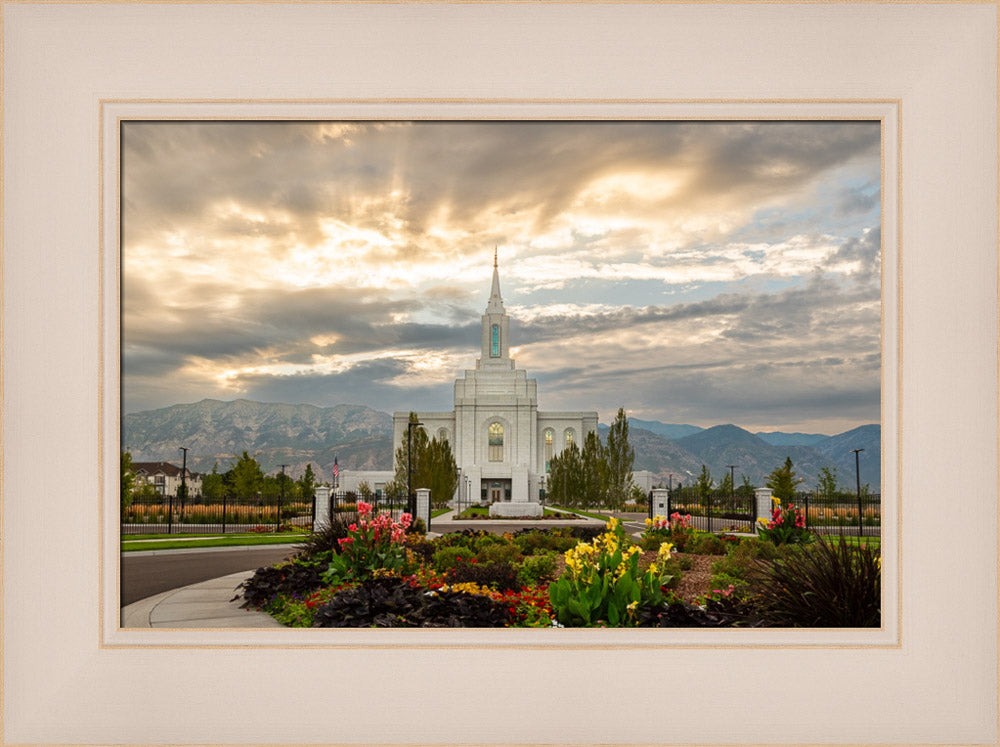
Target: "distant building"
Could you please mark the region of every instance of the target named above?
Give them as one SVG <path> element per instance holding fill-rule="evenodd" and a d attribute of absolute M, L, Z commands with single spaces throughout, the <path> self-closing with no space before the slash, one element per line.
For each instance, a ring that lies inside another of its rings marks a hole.
<path fill-rule="evenodd" d="M 151 484 L 161 496 L 175 496 L 182 482 L 181 478 L 182 468 L 167 462 L 132 462 L 132 470 L 136 478 L 135 487 L 137 488 L 145 484 Z M 202 484 L 202 475 L 187 470 L 186 482 L 189 497 L 200 495 Z"/>

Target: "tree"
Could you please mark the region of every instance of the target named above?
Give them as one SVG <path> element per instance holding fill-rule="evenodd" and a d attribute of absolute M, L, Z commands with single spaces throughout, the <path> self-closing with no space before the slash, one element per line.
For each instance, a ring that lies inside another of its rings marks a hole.
<path fill-rule="evenodd" d="M 802 482 L 802 478 L 797 478 L 793 468 L 791 457 L 787 457 L 782 467 L 777 468 L 767 477 L 766 486 L 771 489 L 773 495 L 783 503 L 794 500 L 797 486 Z"/>
<path fill-rule="evenodd" d="M 220 503 L 223 497 L 225 489 L 223 476 L 218 473 L 218 463 L 216 462 L 213 466 L 212 472 L 204 476 L 202 480 L 202 496 L 207 504 Z"/>
<path fill-rule="evenodd" d="M 135 485 L 135 475 L 132 469 L 132 458 L 129 451 L 121 451 L 121 510 L 124 512 L 131 505 L 133 498 L 133 492 Z"/>
<path fill-rule="evenodd" d="M 696 486 L 699 502 L 703 505 L 707 506 L 710 499 L 714 485 L 714 481 L 706 465 L 703 464 L 702 471 L 697 479 Z"/>
<path fill-rule="evenodd" d="M 632 472 L 635 456 L 634 448 L 630 446 L 628 439 L 628 421 L 624 408 L 619 407 L 616 418 L 609 431 L 607 439 L 607 503 L 610 508 L 622 508 L 628 496 L 632 482 Z"/>
<path fill-rule="evenodd" d="M 402 486 L 416 489 L 428 486 L 418 484 L 417 478 L 419 474 L 421 458 L 426 454 L 428 446 L 428 439 L 426 431 L 421 427 L 415 427 L 407 429 L 412 432 L 412 438 L 406 430 L 402 435 L 400 445 L 395 451 L 395 481 Z M 409 412 L 409 422 L 414 424 L 419 422 L 416 412 Z M 408 469 L 412 469 L 412 478 L 408 474 Z M 412 459 L 409 457 L 412 449 Z"/>
<path fill-rule="evenodd" d="M 421 487 L 429 488 L 431 501 L 436 506 L 446 505 L 453 497 L 458 486 L 459 479 L 457 465 L 447 440 L 439 440 L 435 437 L 428 443 L 426 452 L 421 459 L 421 468 L 419 473 L 421 480 Z"/>
<path fill-rule="evenodd" d="M 550 470 L 547 488 L 547 499 L 563 506 L 573 507 L 580 506 L 582 491 L 582 460 L 580 451 L 574 441 L 550 461 Z"/>
<path fill-rule="evenodd" d="M 716 489 L 716 493 L 719 497 L 728 499 L 734 492 L 734 486 L 731 473 L 727 471 Z"/>
<path fill-rule="evenodd" d="M 310 501 L 314 496 L 316 485 L 316 478 L 310 462 L 306 467 L 303 476 L 297 482 L 300 496 L 305 501 Z"/>
<path fill-rule="evenodd" d="M 244 450 L 241 456 L 230 471 L 231 482 L 233 491 L 237 498 L 248 501 L 256 497 L 257 493 L 262 491 L 264 480 L 264 474 L 258 462 Z"/>
<path fill-rule="evenodd" d="M 587 434 L 581 454 L 580 491 L 580 504 L 584 507 L 602 507 L 607 503 L 608 483 L 608 472 L 607 451 L 594 430 Z"/>
<path fill-rule="evenodd" d="M 458 467 L 447 440 L 429 439 L 425 430 L 421 427 L 412 427 L 412 436 L 407 433 L 402 435 L 400 444 L 395 453 L 395 471 L 394 482 L 405 490 L 408 484 L 415 490 L 420 488 L 430 489 L 432 502 L 438 505 L 446 504 L 453 496 L 458 485 Z M 416 413 L 410 412 L 409 423 L 419 423 Z"/>
<path fill-rule="evenodd" d="M 823 497 L 832 498 L 839 492 L 837 480 L 836 467 L 832 470 L 828 467 L 822 467 L 818 477 L 817 494 Z"/>

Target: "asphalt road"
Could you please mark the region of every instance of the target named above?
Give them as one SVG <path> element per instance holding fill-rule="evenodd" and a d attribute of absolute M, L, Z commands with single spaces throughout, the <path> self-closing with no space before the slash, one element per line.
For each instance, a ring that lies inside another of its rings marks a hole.
<path fill-rule="evenodd" d="M 280 561 L 295 552 L 288 547 L 255 546 L 251 548 L 243 547 L 221 548 L 206 552 L 188 551 L 164 551 L 155 555 L 123 553 L 120 568 L 122 606 L 165 591 L 244 570 L 251 570 Z"/>

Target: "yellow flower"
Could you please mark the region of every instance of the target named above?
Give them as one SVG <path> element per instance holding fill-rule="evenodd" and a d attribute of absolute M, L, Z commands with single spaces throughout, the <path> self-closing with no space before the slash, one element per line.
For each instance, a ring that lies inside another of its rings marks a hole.
<path fill-rule="evenodd" d="M 670 559 L 672 553 L 673 543 L 665 542 L 661 543 L 657 553 L 657 560 Z"/>
<path fill-rule="evenodd" d="M 610 517 L 607 524 L 608 530 L 613 532 L 618 526 L 618 519 L 614 517 Z"/>
<path fill-rule="evenodd" d="M 649 528 L 651 527 L 653 523 L 652 519 L 647 517 L 645 520 L 645 525 L 648 529 Z"/>
<path fill-rule="evenodd" d="M 772 496 L 771 498 L 772 504 L 776 506 L 780 506 L 780 500 L 777 496 Z"/>

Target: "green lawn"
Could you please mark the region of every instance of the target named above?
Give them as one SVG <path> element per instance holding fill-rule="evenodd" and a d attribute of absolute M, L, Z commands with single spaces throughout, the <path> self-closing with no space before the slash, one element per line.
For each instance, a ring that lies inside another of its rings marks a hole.
<path fill-rule="evenodd" d="M 282 533 L 280 534 L 242 534 L 207 536 L 199 535 L 146 535 L 130 536 L 121 540 L 121 552 L 192 548 L 260 545 L 277 544 L 294 544 L 304 541 L 308 535 L 304 533 Z M 192 537 L 184 540 L 180 537 Z M 143 537 L 147 541 L 140 541 Z"/>

